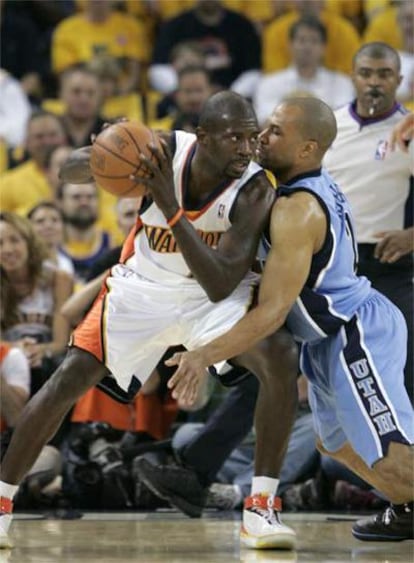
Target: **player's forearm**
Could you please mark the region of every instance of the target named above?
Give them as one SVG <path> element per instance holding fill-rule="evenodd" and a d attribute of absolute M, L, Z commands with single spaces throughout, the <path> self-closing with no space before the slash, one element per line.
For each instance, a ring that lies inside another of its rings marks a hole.
<path fill-rule="evenodd" d="M 187 219 L 183 217 L 173 228 L 174 237 L 188 266 L 194 277 L 204 289 L 211 301 L 217 302 L 229 296 L 241 281 L 248 271 L 250 264 L 247 260 L 237 260 L 228 258 L 215 249 L 208 246 L 194 229 Z"/>
<path fill-rule="evenodd" d="M 73 151 L 69 157 L 62 166 L 59 173 L 59 178 L 64 182 L 78 184 L 87 183 L 93 181 L 93 178 L 89 164 L 91 147 L 85 147 Z"/>
<path fill-rule="evenodd" d="M 264 302 L 251 311 L 240 320 L 231 330 L 202 347 L 197 350 L 202 358 L 204 366 L 207 366 L 236 357 L 251 348 L 256 344 L 279 329 L 284 323 L 289 309 L 282 307 L 278 310 Z"/>

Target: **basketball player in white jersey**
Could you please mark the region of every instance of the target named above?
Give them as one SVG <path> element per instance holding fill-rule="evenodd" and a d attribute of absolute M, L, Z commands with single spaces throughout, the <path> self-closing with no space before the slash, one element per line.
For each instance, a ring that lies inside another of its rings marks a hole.
<path fill-rule="evenodd" d="M 177 131 L 166 139 L 171 149 L 158 157 L 163 168 L 152 167 L 154 177 L 147 182 L 150 192 L 140 211 L 140 217 L 125 243 L 119 264 L 113 268 L 89 313 L 73 334 L 70 350 L 59 369 L 26 407 L 14 432 L 13 439 L 3 461 L 0 488 L 0 546 L 9 546 L 8 529 L 11 518 L 13 494 L 41 448 L 53 435 L 67 411 L 79 397 L 104 378 L 130 396 L 134 395 L 149 376 L 168 347 L 181 344 L 191 349 L 201 346 L 227 330 L 243 316 L 251 305 L 258 279 L 251 271 L 261 233 L 267 221 L 274 198 L 274 190 L 262 168 L 250 160 L 255 153 L 258 134 L 257 120 L 251 105 L 242 97 L 231 92 L 222 92 L 209 99 L 202 113 L 197 135 Z M 272 336 L 268 346 L 259 346 L 235 360 L 260 377 L 261 386 L 257 406 L 256 427 L 257 439 L 256 476 L 252 485 L 254 494 L 274 489 L 295 415 L 296 399 L 296 347 L 287 332 Z M 295 543 L 295 532 L 280 522 L 278 514 L 281 505 L 272 499 L 261 527 L 269 546 L 291 548 Z M 89 148 L 78 150 L 62 170 L 62 180 L 73 183 L 90 182 Z"/>
<path fill-rule="evenodd" d="M 268 255 L 261 281 L 258 305 L 227 333 L 198 350 L 175 355 L 167 364 L 180 366 L 168 384 L 178 392 L 192 394 L 197 383 L 197 373 L 203 367 L 239 354 L 279 328 L 285 322 L 295 338 L 301 342 L 301 370 L 309 380 L 309 397 L 321 451 L 342 462 L 385 495 L 393 503 L 380 514 L 355 523 L 352 530 L 355 537 L 368 541 L 397 541 L 413 539 L 413 466 L 414 420 L 412 407 L 404 386 L 407 328 L 400 310 L 373 288 L 367 278 L 356 274 L 357 253 L 350 206 L 342 192 L 321 165 L 324 154 L 335 138 L 337 125 L 332 110 L 320 100 L 313 98 L 295 98 L 287 101 L 276 108 L 266 129 L 261 133 L 258 151 L 262 164 L 274 172 L 281 183 L 272 212 L 267 242 Z M 257 524 L 258 514 L 245 514 L 242 540 L 253 547 L 255 538 L 251 531 Z M 266 509 L 268 499 L 252 495 L 244 509 L 254 506 Z"/>

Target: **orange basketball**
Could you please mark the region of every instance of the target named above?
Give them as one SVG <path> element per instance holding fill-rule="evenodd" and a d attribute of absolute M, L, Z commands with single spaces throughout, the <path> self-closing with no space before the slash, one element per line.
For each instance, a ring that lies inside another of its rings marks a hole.
<path fill-rule="evenodd" d="M 153 155 L 146 146 L 151 143 L 160 146 L 159 140 L 155 133 L 140 122 L 131 122 L 115 123 L 102 131 L 97 137 L 92 146 L 90 161 L 90 167 L 93 175 L 98 185 L 110 193 L 119 197 L 139 197 L 144 195 L 146 189 L 144 185 L 138 184 L 130 179 L 130 175 L 145 177 L 150 175 L 149 171 L 140 161 L 141 154 L 153 159 Z"/>

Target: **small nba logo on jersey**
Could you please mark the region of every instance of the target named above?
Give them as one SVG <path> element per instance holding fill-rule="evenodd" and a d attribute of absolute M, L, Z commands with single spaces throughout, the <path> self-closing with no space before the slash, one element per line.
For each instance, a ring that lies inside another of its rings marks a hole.
<path fill-rule="evenodd" d="M 218 210 L 218 216 L 219 218 L 223 218 L 224 216 L 225 209 L 225 205 L 224 204 L 220 204 Z"/>
<path fill-rule="evenodd" d="M 388 141 L 384 140 L 380 140 L 378 143 L 375 153 L 375 160 L 384 160 L 387 153 L 388 147 Z"/>

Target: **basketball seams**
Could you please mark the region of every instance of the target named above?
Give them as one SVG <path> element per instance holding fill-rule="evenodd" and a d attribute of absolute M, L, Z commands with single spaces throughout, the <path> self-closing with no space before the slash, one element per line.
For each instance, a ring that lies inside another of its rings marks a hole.
<path fill-rule="evenodd" d="M 123 127 L 122 126 L 122 130 L 127 133 L 127 134 L 133 142 L 138 152 L 138 154 L 144 154 L 152 162 L 156 162 L 154 155 L 150 152 L 149 156 L 147 151 L 142 150 L 140 146 L 135 138 L 129 130 Z M 144 130 L 147 129 L 150 136 L 149 141 L 151 141 L 151 139 L 154 144 L 156 144 L 154 132 L 150 129 L 145 128 Z M 142 168 L 143 169 L 145 169 L 145 163 L 140 162 L 142 163 L 138 166 L 137 171 Z M 148 167 L 147 170 L 148 172 Z"/>
<path fill-rule="evenodd" d="M 131 133 L 127 128 L 122 127 L 122 129 L 128 136 L 131 139 L 137 150 L 139 156 L 142 152 L 143 152 L 140 147 L 138 143 L 134 137 Z"/>
<path fill-rule="evenodd" d="M 133 163 L 118 153 L 114 151 L 97 140 L 95 140 L 95 144 L 108 152 L 113 156 L 121 160 L 130 165 L 134 168 L 136 169 L 137 167 L 137 163 Z"/>
<path fill-rule="evenodd" d="M 93 173 L 94 176 L 99 176 L 99 177 L 113 180 L 124 179 L 130 179 L 130 176 L 135 174 L 135 173 L 137 170 L 133 171 L 130 174 L 113 176 L 111 175 L 103 174 L 96 172 Z"/>
<path fill-rule="evenodd" d="M 151 176 L 151 171 L 140 159 L 140 154 L 144 154 L 152 161 L 156 160 L 152 153 L 146 147 L 141 151 L 140 144 L 148 144 L 152 142 L 156 143 L 156 138 L 152 130 L 144 125 L 128 122 L 128 124 L 122 123 L 111 125 L 116 136 L 108 135 L 108 130 L 103 131 L 104 137 L 96 139 L 92 151 L 92 157 L 90 163 L 92 172 L 99 186 L 118 197 L 139 197 L 144 193 L 145 187 L 138 181 L 147 177 Z M 135 176 L 137 180 L 132 180 L 130 176 Z M 119 153 L 125 150 L 126 154 Z M 96 152 L 94 156 L 94 147 Z"/>

